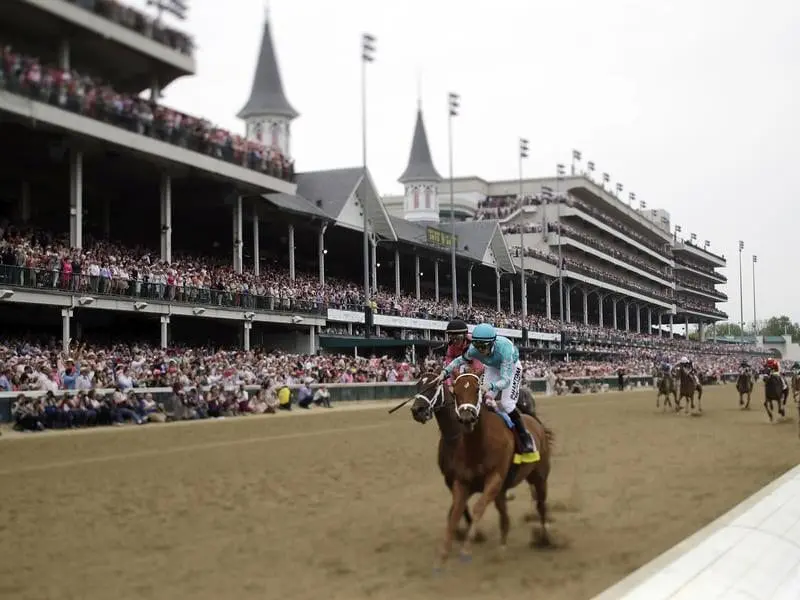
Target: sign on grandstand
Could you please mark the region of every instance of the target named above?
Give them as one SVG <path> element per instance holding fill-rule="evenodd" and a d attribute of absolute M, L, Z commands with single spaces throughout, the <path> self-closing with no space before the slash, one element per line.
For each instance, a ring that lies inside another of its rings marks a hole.
<path fill-rule="evenodd" d="M 452 234 L 430 227 L 426 227 L 426 239 L 429 244 L 449 248 L 451 247 L 453 238 Z M 455 238 L 455 245 L 458 246 L 458 235 Z"/>

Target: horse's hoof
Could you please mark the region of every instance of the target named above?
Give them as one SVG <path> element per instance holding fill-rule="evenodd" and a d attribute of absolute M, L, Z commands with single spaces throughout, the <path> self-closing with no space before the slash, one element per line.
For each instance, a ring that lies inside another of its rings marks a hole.
<path fill-rule="evenodd" d="M 459 557 L 460 561 L 465 564 L 469 564 L 472 560 L 472 556 L 470 554 L 462 552 Z"/>
<path fill-rule="evenodd" d="M 434 577 L 438 577 L 442 575 L 444 569 L 440 566 L 434 566 L 432 570 L 432 574 Z"/>

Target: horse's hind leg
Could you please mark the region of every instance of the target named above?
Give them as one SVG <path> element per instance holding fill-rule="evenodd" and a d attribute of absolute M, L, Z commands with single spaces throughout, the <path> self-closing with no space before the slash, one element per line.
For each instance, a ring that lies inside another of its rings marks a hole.
<path fill-rule="evenodd" d="M 501 551 L 505 551 L 507 544 L 507 540 L 510 527 L 510 521 L 508 513 L 506 496 L 500 492 L 495 499 L 495 505 L 499 514 L 500 536 L 500 547 Z"/>
<path fill-rule="evenodd" d="M 697 393 L 698 391 L 698 400 L 697 398 L 698 406 L 698 412 L 701 413 L 703 412 L 702 405 L 702 388 L 698 388 Z"/>
<path fill-rule="evenodd" d="M 764 406 L 768 416 L 770 422 L 773 422 L 773 415 L 771 409 L 771 401 L 769 400 L 765 400 L 764 402 Z"/>
<path fill-rule="evenodd" d="M 529 484 L 532 498 L 539 516 L 540 526 L 539 530 L 534 529 L 532 533 L 531 545 L 549 546 L 550 541 L 546 523 L 547 517 L 547 496 L 548 492 L 547 479 L 538 470 L 534 470 L 527 480 Z"/>

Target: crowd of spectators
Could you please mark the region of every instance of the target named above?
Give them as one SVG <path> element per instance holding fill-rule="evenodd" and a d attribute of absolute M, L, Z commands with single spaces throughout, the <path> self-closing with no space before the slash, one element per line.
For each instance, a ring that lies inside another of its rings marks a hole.
<path fill-rule="evenodd" d="M 17 53 L 9 46 L 5 46 L 0 57 L 0 89 L 4 89 L 132 131 L 153 138 L 289 181 L 294 180 L 294 164 L 282 156 L 278 149 L 269 147 L 216 126 L 207 120 L 191 116 L 133 94 L 117 93 L 111 84 L 91 75 L 73 70 L 65 71 L 53 65 L 42 64 L 37 58 Z"/>
<path fill-rule="evenodd" d="M 157 42 L 172 48 L 188 56 L 194 56 L 194 40 L 187 34 L 165 26 L 157 20 L 148 16 L 136 9 L 117 0 L 62 0 L 78 6 L 95 14 L 152 39 Z"/>

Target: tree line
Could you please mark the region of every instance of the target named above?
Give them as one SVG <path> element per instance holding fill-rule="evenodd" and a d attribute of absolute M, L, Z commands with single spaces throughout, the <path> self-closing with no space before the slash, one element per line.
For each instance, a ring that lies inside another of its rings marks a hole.
<path fill-rule="evenodd" d="M 793 343 L 800 341 L 800 326 L 797 322 L 793 322 L 789 317 L 785 315 L 771 317 L 758 325 L 757 335 L 768 336 L 775 336 L 790 335 Z M 742 333 L 742 329 L 738 323 L 724 322 L 716 324 L 716 335 L 720 337 L 730 336 L 733 337 L 741 337 Z M 753 331 L 745 328 L 745 336 L 753 336 Z M 690 338 L 693 337 L 690 333 Z"/>

